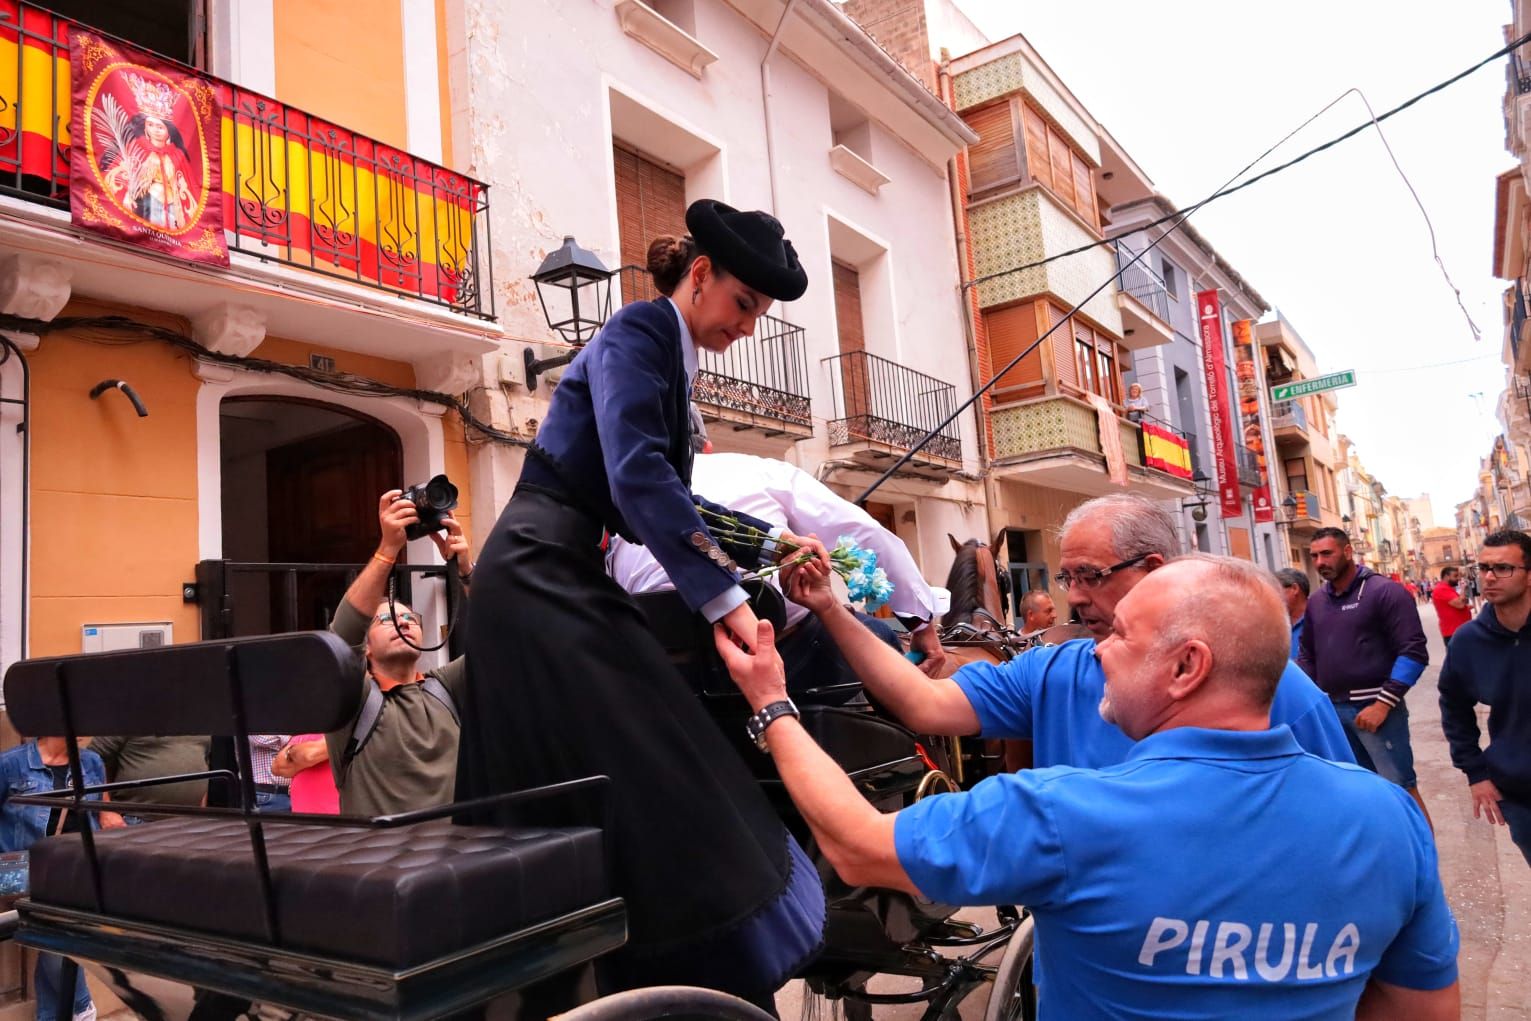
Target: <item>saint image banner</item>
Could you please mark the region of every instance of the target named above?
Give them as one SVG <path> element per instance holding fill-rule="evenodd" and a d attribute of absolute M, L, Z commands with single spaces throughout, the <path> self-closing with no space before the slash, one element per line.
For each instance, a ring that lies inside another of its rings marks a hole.
<path fill-rule="evenodd" d="M 69 196 L 72 222 L 88 230 L 186 261 L 227 266 L 221 174 L 221 120 L 214 83 L 171 63 L 78 28 L 70 33 L 71 125 Z"/>
<path fill-rule="evenodd" d="M 1196 295 L 1205 385 L 1210 415 L 1212 452 L 1222 518 L 1240 517 L 1244 511 L 1234 446 L 1231 404 L 1227 380 L 1219 293 L 1215 290 L 1205 290 Z"/>
<path fill-rule="evenodd" d="M 1240 433 L 1245 447 L 1252 451 L 1257 461 L 1260 483 L 1251 496 L 1255 522 L 1260 523 L 1274 522 L 1274 510 L 1270 495 L 1268 460 L 1260 408 L 1260 396 L 1263 390 L 1252 320 L 1242 319 L 1232 323 L 1236 384 L 1238 393 Z"/>

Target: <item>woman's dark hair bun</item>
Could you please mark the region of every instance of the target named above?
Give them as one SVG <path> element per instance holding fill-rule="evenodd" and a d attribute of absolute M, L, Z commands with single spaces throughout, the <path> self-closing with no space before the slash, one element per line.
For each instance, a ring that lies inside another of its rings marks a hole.
<path fill-rule="evenodd" d="M 647 252 L 647 269 L 660 293 L 668 297 L 672 294 L 699 253 L 699 248 L 691 236 L 660 235 L 652 240 Z"/>

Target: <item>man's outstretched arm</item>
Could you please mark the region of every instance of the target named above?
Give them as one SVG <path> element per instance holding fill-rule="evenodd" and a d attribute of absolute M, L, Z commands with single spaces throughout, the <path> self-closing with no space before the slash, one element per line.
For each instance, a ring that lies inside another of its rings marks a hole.
<path fill-rule="evenodd" d="M 1459 1021 L 1461 1014 L 1460 990 L 1457 981 L 1442 989 L 1430 990 L 1419 990 L 1391 984 L 1373 978 L 1367 984 L 1357 1008 L 1356 1021 L 1396 1021 L 1403 1018 L 1412 1021 Z"/>

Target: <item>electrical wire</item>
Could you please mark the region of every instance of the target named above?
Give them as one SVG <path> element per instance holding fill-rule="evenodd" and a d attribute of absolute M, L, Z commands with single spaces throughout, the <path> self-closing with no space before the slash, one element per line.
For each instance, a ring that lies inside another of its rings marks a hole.
<path fill-rule="evenodd" d="M 1194 205 L 1188 212 L 1197 210 L 1209 203 L 1242 190 L 1258 182 L 1282 172 L 1355 136 L 1369 127 L 1373 127 L 1467 77 L 1494 61 L 1531 41 L 1531 33 L 1527 33 L 1471 66 L 1359 125 L 1289 160 L 1236 185 L 1225 186 Z M 1034 261 L 974 278 L 963 285 L 964 289 L 1109 245 L 1115 239 L 1102 239 Z M 1164 224 L 1181 215 L 1182 211 L 1177 209 L 1136 229 L 1144 230 Z"/>

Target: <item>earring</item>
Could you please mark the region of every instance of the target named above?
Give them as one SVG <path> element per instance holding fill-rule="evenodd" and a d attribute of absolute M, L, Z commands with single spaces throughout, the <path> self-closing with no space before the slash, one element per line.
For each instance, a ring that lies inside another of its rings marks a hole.
<path fill-rule="evenodd" d="M 693 288 L 691 299 L 691 303 L 694 305 L 698 304 L 700 299 L 700 286 L 698 285 Z"/>

